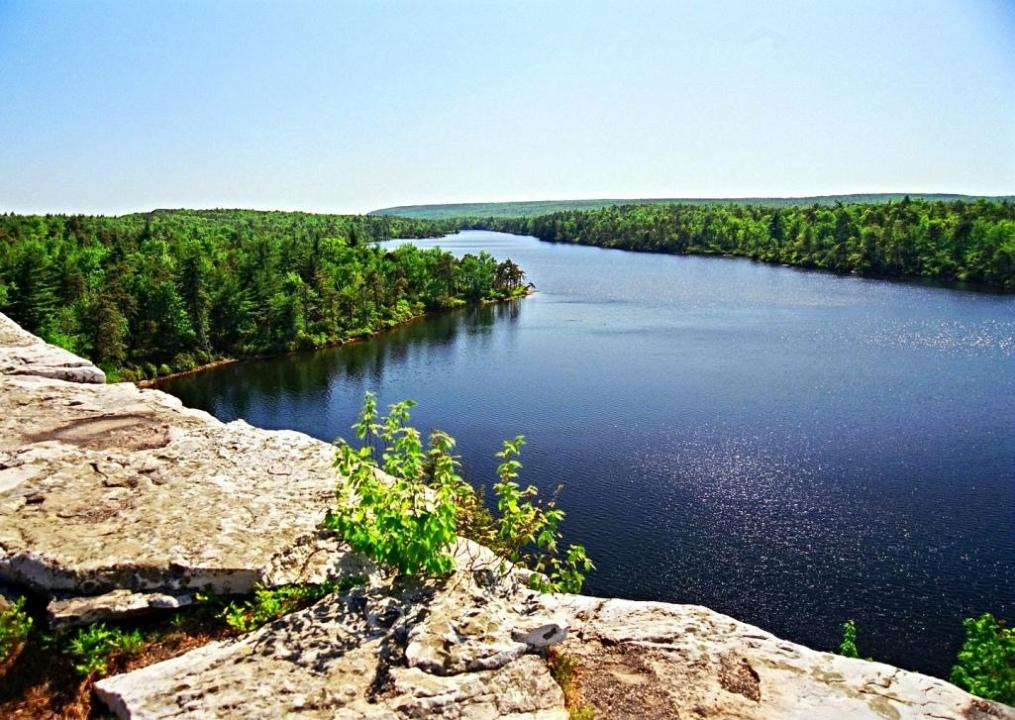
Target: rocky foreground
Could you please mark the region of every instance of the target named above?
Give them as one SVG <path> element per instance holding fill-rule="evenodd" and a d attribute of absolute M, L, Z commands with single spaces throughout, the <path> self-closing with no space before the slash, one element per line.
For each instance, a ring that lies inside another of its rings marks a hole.
<path fill-rule="evenodd" d="M 448 579 L 413 583 L 389 580 L 319 528 L 336 483 L 330 446 L 298 433 L 262 431 L 240 422 L 224 424 L 160 392 L 127 384 L 105 385 L 101 371 L 82 359 L 40 341 L 0 316 L 0 581 L 50 597 L 50 624 L 65 625 L 173 609 L 193 601 L 194 592 L 208 583 L 222 593 L 247 592 L 257 583 L 271 585 L 369 575 L 370 584 L 323 600 L 240 638 L 212 643 L 169 660 L 96 683 L 96 694 L 122 718 L 512 718 L 520 720 L 567 719 L 564 696 L 543 659 L 547 649 L 576 663 L 581 702 L 595 710 L 595 718 L 935 718 L 1015 720 L 1015 710 L 972 697 L 946 682 L 893 667 L 814 651 L 701 607 L 534 593 L 485 549 L 463 540 L 457 548 L 458 570 Z"/>

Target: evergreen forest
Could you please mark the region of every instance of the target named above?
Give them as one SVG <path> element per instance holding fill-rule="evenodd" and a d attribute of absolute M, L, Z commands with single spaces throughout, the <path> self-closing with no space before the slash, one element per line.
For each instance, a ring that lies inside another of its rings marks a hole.
<path fill-rule="evenodd" d="M 761 205 L 631 205 L 579 211 L 564 211 L 533 217 L 476 219 L 465 226 L 536 236 L 543 241 L 575 243 L 628 250 L 681 254 L 712 254 L 740 256 L 766 262 L 863 275 L 965 282 L 1005 291 L 1015 291 L 1015 204 L 1008 201 L 940 202 L 904 197 L 901 201 L 784 207 Z"/>
<path fill-rule="evenodd" d="M 508 259 L 499 263 L 486 253 L 458 258 L 438 249 L 422 250 L 408 244 L 388 252 L 374 243 L 389 238 L 439 236 L 455 229 L 454 223 L 398 218 L 232 210 L 191 211 L 179 210 L 111 217 L 66 215 L 26 216 L 0 214 L 0 309 L 27 330 L 98 363 L 115 379 L 138 380 L 184 370 L 224 357 L 240 357 L 315 348 L 372 333 L 428 312 L 486 300 L 516 296 L 525 292 L 524 272 Z"/>

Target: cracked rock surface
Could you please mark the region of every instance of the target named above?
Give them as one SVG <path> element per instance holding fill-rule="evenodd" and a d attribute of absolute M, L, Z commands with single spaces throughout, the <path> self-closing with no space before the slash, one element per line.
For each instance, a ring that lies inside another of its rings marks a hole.
<path fill-rule="evenodd" d="M 456 549 L 456 572 L 447 578 L 412 584 L 383 580 L 372 566 L 318 529 L 336 484 L 331 446 L 296 432 L 265 432 L 241 422 L 223 424 L 203 412 L 185 408 L 170 395 L 125 384 L 102 385 L 100 370 L 31 336 L 0 314 L 0 579 L 51 596 L 52 621 L 68 624 L 186 604 L 193 590 L 209 583 L 222 593 L 247 591 L 253 586 L 367 575 L 371 584 L 321 601 L 239 638 L 211 643 L 172 659 L 96 683 L 96 694 L 121 718 L 262 718 L 567 720 L 563 696 L 541 656 L 549 647 L 574 659 L 579 696 L 599 720 L 639 718 L 885 719 L 1015 720 L 1015 710 L 975 698 L 941 680 L 881 664 L 814 651 L 702 607 L 535 593 L 525 588 L 525 572 L 504 568 L 489 550 L 462 539 Z"/>
<path fill-rule="evenodd" d="M 449 578 L 421 583 L 382 583 L 325 598 L 310 608 L 293 614 L 238 639 L 213 643 L 171 660 L 98 682 L 95 693 L 121 718 L 280 718 L 407 718 L 567 720 L 563 696 L 543 661 L 530 646 L 511 639 L 515 629 L 541 626 L 554 620 L 548 599 L 523 587 L 511 574 L 501 575 L 493 582 L 477 579 L 476 567 L 500 564 L 489 552 L 463 541 L 457 552 L 459 570 Z"/>
<path fill-rule="evenodd" d="M 158 664 L 98 682 L 96 692 L 120 718 L 399 718 L 566 720 L 563 697 L 537 647 L 517 641 L 529 631 L 553 625 L 567 638 L 553 649 L 573 659 L 582 703 L 594 709 L 597 720 L 716 718 L 763 719 L 1014 720 L 1015 710 L 974 698 L 946 682 L 879 663 L 841 657 L 793 644 L 702 607 L 535 593 L 509 578 L 482 584 L 463 562 L 452 578 L 415 585 L 383 583 L 328 598 L 239 639 L 218 642 Z"/>
<path fill-rule="evenodd" d="M 318 528 L 333 499 L 336 478 L 332 446 L 296 432 L 258 430 L 241 421 L 224 424 L 204 412 L 185 408 L 173 396 L 124 383 L 111 385 L 74 381 L 87 363 L 78 358 L 67 380 L 47 374 L 56 362 L 40 361 L 45 374 L 6 371 L 0 374 L 0 397 L 4 411 L 0 417 L 0 578 L 57 599 L 79 596 L 74 613 L 96 620 L 103 609 L 133 612 L 143 604 L 136 596 L 128 603 L 111 603 L 106 597 L 90 612 L 86 599 L 115 591 L 180 596 L 209 584 L 221 593 L 247 592 L 257 583 L 273 585 L 368 574 L 373 568 Z M 0 314 L 0 341 L 13 337 L 19 354 L 27 347 L 21 329 Z M 44 356 L 52 348 L 36 338 L 35 356 Z M 157 608 L 158 596 L 148 603 Z"/>

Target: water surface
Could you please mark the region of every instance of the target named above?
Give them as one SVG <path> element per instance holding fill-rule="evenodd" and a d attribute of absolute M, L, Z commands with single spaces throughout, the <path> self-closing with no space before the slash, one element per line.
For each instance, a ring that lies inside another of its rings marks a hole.
<path fill-rule="evenodd" d="M 961 618 L 986 611 L 1015 618 L 1015 297 L 794 270 L 737 259 L 665 256 L 565 245 L 488 232 L 468 232 L 418 244 L 515 258 L 540 290 L 524 301 L 446 313 L 346 347 L 224 367 L 164 383 L 162 388 L 224 420 L 240 418 L 263 428 L 293 428 L 326 440 L 348 434 L 366 389 L 377 390 L 383 404 L 411 397 L 420 404 L 413 417 L 422 428 L 439 426 L 457 437 L 467 479 L 490 487 L 500 439 L 525 434 L 523 479 L 549 492 L 561 484 L 568 538 L 584 543 L 599 567 L 585 587 L 592 594 L 701 604 L 819 649 L 836 647 L 846 618 L 857 620 L 860 653 L 909 668 L 945 675 L 962 638 Z"/>

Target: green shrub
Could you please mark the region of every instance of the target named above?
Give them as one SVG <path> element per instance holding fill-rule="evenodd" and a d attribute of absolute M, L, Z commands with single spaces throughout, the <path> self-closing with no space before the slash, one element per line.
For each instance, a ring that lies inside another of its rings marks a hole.
<path fill-rule="evenodd" d="M 126 631 L 115 627 L 108 627 L 103 623 L 96 623 L 80 629 L 67 645 L 66 652 L 74 662 L 74 667 L 81 675 L 97 674 L 101 676 L 108 672 L 108 663 L 113 657 L 133 655 L 140 651 L 144 642 L 139 630 Z"/>
<path fill-rule="evenodd" d="M 103 366 L 102 368 L 105 372 L 108 383 L 127 382 L 135 382 L 144 379 L 144 374 L 139 369 L 133 368 L 115 368 L 111 366 Z"/>
<path fill-rule="evenodd" d="M 32 627 L 33 619 L 25 612 L 25 598 L 20 598 L 0 613 L 0 664 L 6 659 L 9 653 L 25 641 Z"/>
<path fill-rule="evenodd" d="M 408 426 L 411 400 L 391 405 L 387 417 L 378 418 L 375 396 L 368 392 L 359 421 L 353 426 L 363 446 L 354 448 L 342 439 L 337 442 L 336 465 L 344 478 L 337 491 L 337 507 L 326 517 L 326 525 L 336 531 L 352 548 L 405 575 L 444 574 L 453 569 L 452 549 L 459 533 L 483 543 L 508 560 L 534 569 L 533 584 L 541 590 L 577 592 L 592 564 L 581 545 L 570 545 L 562 559 L 558 556 L 559 526 L 565 515 L 552 500 L 543 506 L 536 499 L 536 487 L 520 488 L 516 481 L 521 464 L 517 459 L 524 440 L 521 436 L 506 442 L 497 455 L 502 461 L 498 469 L 499 480 L 494 486 L 498 516 L 494 518 L 474 489 L 457 474 L 458 459 L 451 454 L 456 441 L 445 433 L 433 430 L 425 450 L 418 430 Z M 384 445 L 379 466 L 374 444 Z M 378 466 L 390 477 L 378 476 Z"/>
<path fill-rule="evenodd" d="M 969 618 L 963 621 L 966 634 L 965 642 L 957 657 L 957 664 L 953 667 L 950 677 L 950 681 L 971 693 L 987 699 L 1015 705 L 1015 630 L 1004 627 L 1003 621 L 997 621 L 991 613 L 985 613 L 978 618 Z"/>
<path fill-rule="evenodd" d="M 373 444 L 355 449 L 343 440 L 338 441 L 336 465 L 347 480 L 339 485 L 337 509 L 327 515 L 326 524 L 346 540 L 352 548 L 406 575 L 447 573 L 454 567 L 450 550 L 456 538 L 456 518 L 455 501 L 460 479 L 454 473 L 454 462 L 450 455 L 453 439 L 437 431 L 431 435 L 429 450 L 425 454 L 419 431 L 406 425 L 413 402 L 405 401 L 391 406 L 388 416 L 377 421 L 375 396 L 367 394 L 360 420 L 354 427 L 360 441 L 378 439 L 385 442 L 382 469 L 392 477 L 391 481 L 378 476 Z"/>
<path fill-rule="evenodd" d="M 586 573 L 595 568 L 582 545 L 569 546 L 562 561 L 558 555 L 559 527 L 566 514 L 556 506 L 555 496 L 543 505 L 536 498 L 538 489 L 530 485 L 523 490 L 516 481 L 522 465 L 518 459 L 525 437 L 518 436 L 512 440 L 506 440 L 496 456 L 502 460 L 497 469 L 499 480 L 494 486 L 499 516 L 493 549 L 513 563 L 521 564 L 535 571 L 532 582 L 537 589 L 559 592 L 580 592 Z"/>
<path fill-rule="evenodd" d="M 197 363 L 193 355 L 189 353 L 181 353 L 174 356 L 170 365 L 174 372 L 182 372 L 187 371 L 195 367 Z"/>
<path fill-rule="evenodd" d="M 843 624 L 843 637 L 840 643 L 839 650 L 839 654 L 846 657 L 855 658 L 859 657 L 858 650 L 856 644 L 856 626 L 854 620 L 850 619 Z"/>

